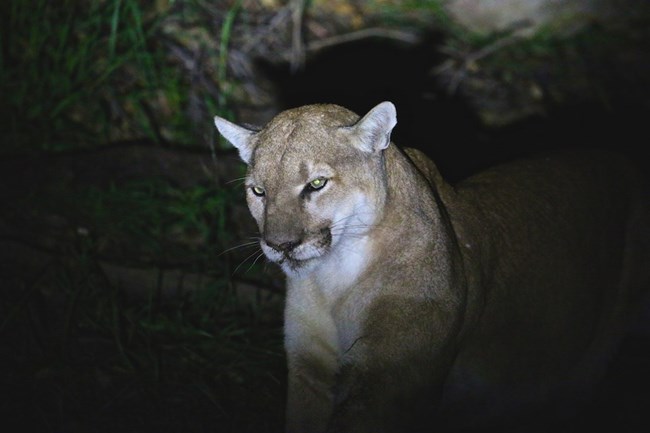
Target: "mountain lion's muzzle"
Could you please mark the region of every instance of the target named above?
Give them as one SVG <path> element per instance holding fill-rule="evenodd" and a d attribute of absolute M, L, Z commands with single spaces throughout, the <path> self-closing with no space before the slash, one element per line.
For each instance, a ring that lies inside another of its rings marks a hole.
<path fill-rule="evenodd" d="M 299 232 L 276 231 L 272 231 L 264 233 L 262 245 L 263 250 L 269 259 L 277 263 L 283 263 L 287 261 L 293 265 L 293 267 L 298 267 L 300 263 L 324 255 L 328 250 L 331 245 L 332 239 L 331 231 L 328 225 L 319 229 L 313 230 L 303 230 Z"/>

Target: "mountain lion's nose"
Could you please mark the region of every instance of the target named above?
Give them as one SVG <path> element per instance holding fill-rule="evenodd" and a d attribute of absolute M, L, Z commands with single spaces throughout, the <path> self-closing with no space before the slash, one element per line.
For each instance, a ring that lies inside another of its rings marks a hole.
<path fill-rule="evenodd" d="M 284 241 L 278 241 L 267 239 L 265 239 L 268 246 L 280 252 L 286 253 L 290 252 L 298 246 L 301 242 L 300 240 Z"/>

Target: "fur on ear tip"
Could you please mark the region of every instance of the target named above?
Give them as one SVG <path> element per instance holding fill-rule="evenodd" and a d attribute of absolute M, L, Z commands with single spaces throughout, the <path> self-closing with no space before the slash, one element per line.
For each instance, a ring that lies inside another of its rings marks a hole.
<path fill-rule="evenodd" d="M 394 104 L 388 100 L 380 103 L 370 110 L 366 116 L 370 122 L 369 122 L 373 127 L 387 130 L 388 133 L 394 128 L 397 123 L 396 109 Z"/>
<path fill-rule="evenodd" d="M 384 101 L 374 107 L 358 122 L 356 126 L 363 148 L 369 151 L 378 151 L 386 149 L 390 143 L 390 135 L 397 122 L 395 105 L 389 101 Z"/>
<path fill-rule="evenodd" d="M 218 116 L 214 116 L 214 123 L 220 133 L 225 136 L 228 130 L 233 130 L 236 125 L 229 121 L 223 118 Z"/>
<path fill-rule="evenodd" d="M 382 113 L 382 115 L 386 116 L 393 128 L 397 123 L 396 107 L 392 102 L 388 101 L 383 101 L 376 106 L 375 109 L 379 109 Z"/>
<path fill-rule="evenodd" d="M 215 115 L 214 120 L 215 124 L 220 134 L 238 150 L 241 158 L 245 162 L 249 164 L 253 149 L 251 147 L 250 138 L 255 132 Z"/>

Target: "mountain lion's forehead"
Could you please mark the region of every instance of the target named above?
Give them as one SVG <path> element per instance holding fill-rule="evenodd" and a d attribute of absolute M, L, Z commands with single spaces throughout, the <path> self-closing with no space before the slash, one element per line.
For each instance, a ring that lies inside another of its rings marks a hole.
<path fill-rule="evenodd" d="M 352 125 L 358 120 L 359 116 L 351 111 L 339 106 L 328 104 L 319 104 L 300 107 L 282 112 L 269 122 L 258 134 L 254 159 L 258 162 L 263 160 L 267 164 L 279 165 L 283 167 L 295 166 L 304 160 L 307 155 L 327 153 L 338 153 L 336 149 L 341 132 L 339 128 Z"/>
<path fill-rule="evenodd" d="M 360 117 L 348 109 L 332 104 L 319 104 L 317 105 L 308 105 L 284 111 L 279 114 L 275 117 L 261 130 L 261 137 L 284 137 L 284 139 L 298 138 L 306 134 L 325 134 L 333 129 L 354 124 Z"/>

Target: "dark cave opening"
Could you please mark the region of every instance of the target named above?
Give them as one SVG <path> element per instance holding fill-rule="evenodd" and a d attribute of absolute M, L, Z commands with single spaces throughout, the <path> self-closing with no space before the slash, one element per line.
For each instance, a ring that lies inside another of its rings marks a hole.
<path fill-rule="evenodd" d="M 438 34 L 429 34 L 416 44 L 392 41 L 375 38 L 346 43 L 309 56 L 303 68 L 293 73 L 289 65 L 259 62 L 260 69 L 275 86 L 279 110 L 314 103 L 335 103 L 362 114 L 381 101 L 390 100 L 397 106 L 398 124 L 393 132 L 392 140 L 400 146 L 418 148 L 432 158 L 447 179 L 454 182 L 490 165 L 515 158 L 552 150 L 576 147 L 598 148 L 624 153 L 646 168 L 648 159 L 641 145 L 650 138 L 644 123 L 649 110 L 648 102 L 643 100 L 646 89 L 639 92 L 629 91 L 639 83 L 625 83 L 618 76 L 607 77 L 608 82 L 621 85 L 622 89 L 610 88 L 607 101 L 589 98 L 561 105 L 551 102 L 546 105 L 544 114 L 529 116 L 503 127 L 486 127 L 460 92 L 449 92 L 434 69 L 445 60 L 440 48 L 444 38 Z"/>
<path fill-rule="evenodd" d="M 334 103 L 350 109 L 361 115 L 382 101 L 389 100 L 397 106 L 398 124 L 392 134 L 393 141 L 402 147 L 414 147 L 424 151 L 437 161 L 443 161 L 443 167 L 453 173 L 458 169 L 453 162 L 455 150 L 474 142 L 480 133 L 479 120 L 465 103 L 456 95 L 448 95 L 436 82 L 432 69 L 442 60 L 437 48 L 442 38 L 438 35 L 429 35 L 416 45 L 379 39 L 369 39 L 344 44 L 318 53 L 308 58 L 304 68 L 293 74 L 288 64 L 273 65 L 266 63 L 260 64 L 262 70 L 276 86 L 280 110 L 312 103 Z M 447 166 L 444 161 L 452 161 Z"/>

